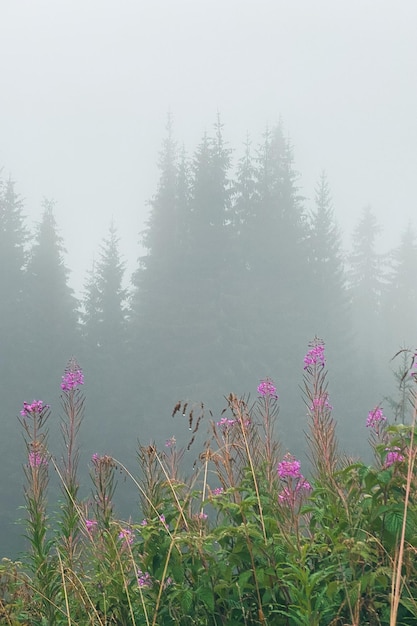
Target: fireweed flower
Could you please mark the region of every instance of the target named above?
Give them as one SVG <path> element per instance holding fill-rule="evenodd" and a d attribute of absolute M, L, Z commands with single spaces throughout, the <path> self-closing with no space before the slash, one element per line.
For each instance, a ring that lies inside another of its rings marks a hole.
<path fill-rule="evenodd" d="M 377 406 L 373 410 L 369 411 L 366 423 L 366 427 L 371 427 L 375 429 L 378 429 L 381 423 L 386 421 L 386 417 L 383 414 L 383 409 Z"/>
<path fill-rule="evenodd" d="M 168 530 L 168 526 L 165 519 L 165 517 L 163 514 L 159 516 L 159 520 L 163 525 L 165 528 L 166 529 Z"/>
<path fill-rule="evenodd" d="M 21 417 L 30 417 L 34 414 L 40 414 L 51 406 L 44 404 L 42 400 L 35 400 L 31 403 L 25 402 L 23 404 L 23 408 L 20 412 Z"/>
<path fill-rule="evenodd" d="M 61 388 L 64 391 L 70 391 L 74 389 L 80 385 L 84 385 L 84 377 L 82 369 L 77 365 L 75 365 L 74 369 L 68 369 L 62 377 Z"/>
<path fill-rule="evenodd" d="M 46 456 L 39 452 L 33 451 L 31 452 L 30 452 L 28 456 L 29 466 L 33 468 L 37 468 L 43 466 L 48 466 L 48 461 L 46 457 Z"/>
<path fill-rule="evenodd" d="M 130 545 L 133 543 L 134 539 L 134 532 L 129 529 L 121 529 L 120 534 L 119 532 L 118 538 L 125 541 L 126 543 Z"/>
<path fill-rule="evenodd" d="M 304 358 L 304 370 L 305 370 L 314 365 L 318 365 L 319 366 L 324 367 L 325 363 L 325 357 L 324 352 L 325 348 L 323 344 L 315 345 L 309 350 Z"/>
<path fill-rule="evenodd" d="M 326 410 L 331 411 L 333 410 L 333 406 L 329 403 L 328 399 L 328 395 L 329 394 L 325 393 L 323 395 L 313 398 L 313 403 L 310 408 L 311 411 Z"/>
<path fill-rule="evenodd" d="M 278 474 L 281 479 L 290 478 L 298 478 L 301 476 L 300 469 L 301 465 L 300 461 L 288 453 L 287 453 L 282 461 L 278 465 L 277 470 Z"/>
<path fill-rule="evenodd" d="M 265 378 L 267 379 L 261 380 L 261 381 L 257 388 L 258 394 L 261 396 L 268 396 L 273 398 L 278 399 L 278 396 L 276 392 L 276 387 L 273 382 L 270 378 Z"/>
<path fill-rule="evenodd" d="M 300 474 L 298 478 L 297 482 L 294 488 L 286 487 L 278 494 L 278 499 L 280 503 L 292 506 L 294 506 L 295 502 L 308 494 L 312 489 L 310 483 Z"/>
<path fill-rule="evenodd" d="M 222 494 L 223 492 L 223 488 L 221 487 L 219 487 L 212 490 L 212 495 L 216 496 Z"/>
<path fill-rule="evenodd" d="M 236 424 L 236 420 L 232 419 L 229 419 L 225 417 L 222 417 L 216 424 L 217 426 L 223 428 L 223 429 L 227 429 L 235 425 Z"/>
<path fill-rule="evenodd" d="M 85 522 L 87 531 L 90 532 L 92 532 L 97 526 L 97 521 L 95 520 L 86 519 Z"/>
<path fill-rule="evenodd" d="M 137 575 L 137 579 L 139 587 L 143 588 L 144 587 L 151 587 L 153 583 L 150 575 L 148 571 L 144 573 L 139 569 L 138 568 Z"/>
<path fill-rule="evenodd" d="M 404 461 L 404 457 L 401 453 L 401 451 L 399 447 L 395 446 L 391 448 L 386 448 L 387 454 L 385 460 L 384 467 L 388 468 L 389 467 L 395 463 L 398 462 Z"/>

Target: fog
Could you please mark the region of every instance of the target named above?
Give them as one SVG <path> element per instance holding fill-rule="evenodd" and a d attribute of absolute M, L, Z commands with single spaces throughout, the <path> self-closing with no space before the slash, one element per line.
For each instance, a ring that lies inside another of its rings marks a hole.
<path fill-rule="evenodd" d="M 414 28 L 417 16 L 417 5 L 411 0 L 396 2 L 367 0 L 333 1 L 157 0 L 94 1 L 3 0 L 0 33 L 1 95 L 0 104 L 0 166 L 16 180 L 30 221 L 38 220 L 43 196 L 56 200 L 56 218 L 66 244 L 72 284 L 79 291 L 98 245 L 114 215 L 123 244 L 123 251 L 131 270 L 139 253 L 139 237 L 148 213 L 147 201 L 154 193 L 157 180 L 156 160 L 164 132 L 167 110 L 173 112 L 176 136 L 191 152 L 205 129 L 211 129 L 219 110 L 225 127 L 225 137 L 238 155 L 247 133 L 257 142 L 267 124 L 272 125 L 281 117 L 292 142 L 303 195 L 312 199 L 314 186 L 322 169 L 328 173 L 336 214 L 347 241 L 363 207 L 369 203 L 385 228 L 381 246 L 396 245 L 400 230 L 414 214 L 415 170 L 417 143 L 415 116 L 417 105 L 417 46 Z"/>
<path fill-rule="evenodd" d="M 2 0 L 0 30 L 0 218 L 0 289 L 0 401 L 2 426 L 0 470 L 11 478 L 1 486 L 0 540 L 12 533 L 13 550 L 20 546 L 21 534 L 13 525 L 22 497 L 24 450 L 15 418 L 23 401 L 41 399 L 52 406 L 51 445 L 59 459 L 59 385 L 65 364 L 74 353 L 85 371 L 86 416 L 82 431 L 83 488 L 88 490 L 88 462 L 94 452 L 120 456 L 134 466 L 137 437 L 146 442 L 155 437 L 159 443 L 175 434 L 181 444 L 190 436 L 186 423 L 171 420 L 172 407 L 181 399 L 198 408 L 200 400 L 217 418 L 228 392 L 255 396 L 260 377 L 272 377 L 279 387 L 282 446 L 300 454 L 307 410 L 301 399 L 304 353 L 315 334 L 324 339 L 329 357 L 332 406 L 346 450 L 356 456 L 366 450 L 366 412 L 383 401 L 395 420 L 406 414 L 386 399 L 394 390 L 388 359 L 403 343 L 415 350 L 417 244 L 409 223 L 416 225 L 415 203 L 417 76 L 416 5 L 415 1 L 246 1 L 242 0 L 62 1 Z M 94 259 L 101 273 L 90 275 L 82 314 L 66 283 L 54 229 L 54 218 L 66 249 L 65 261 L 76 297 L 81 297 Z M 254 150 L 246 187 L 238 184 L 248 135 Z M 9 175 L 23 200 L 24 225 L 31 229 L 26 240 L 18 200 L 6 201 Z M 117 237 L 131 299 L 118 283 L 122 271 L 116 249 Z M 184 178 L 175 145 L 193 160 Z M 100 266 L 100 246 L 106 237 L 106 264 Z M 377 256 L 398 249 L 402 235 L 403 249 L 397 256 Z M 172 115 L 173 137 L 167 139 L 167 118 Z M 157 169 L 161 148 L 166 165 Z"/>

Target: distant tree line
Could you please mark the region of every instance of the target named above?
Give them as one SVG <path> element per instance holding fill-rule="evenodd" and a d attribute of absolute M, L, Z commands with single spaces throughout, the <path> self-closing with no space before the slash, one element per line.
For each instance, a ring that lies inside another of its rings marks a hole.
<path fill-rule="evenodd" d="M 87 274 L 83 293 L 77 299 L 68 284 L 68 270 L 64 262 L 64 245 L 55 221 L 53 202 L 44 200 L 42 218 L 33 234 L 26 225 L 23 202 L 12 179 L 0 178 L 0 350 L 2 434 L 0 461 L 10 480 L 1 484 L 1 525 L 9 527 L 22 500 L 20 492 L 23 449 L 15 417 L 23 400 L 41 399 L 59 406 L 57 391 L 66 361 L 75 354 L 85 372 L 88 406 L 82 432 L 85 453 L 135 454 L 135 438 L 169 437 L 174 426 L 169 416 L 177 400 L 202 401 L 214 411 L 220 410 L 220 399 L 231 391 L 242 393 L 255 389 L 261 377 L 274 377 L 280 394 L 282 438 L 294 449 L 304 428 L 305 411 L 298 391 L 302 378 L 302 357 L 309 341 L 316 335 L 325 340 L 334 380 L 330 381 L 335 415 L 353 453 L 361 450 L 359 427 L 367 410 L 386 396 L 389 383 L 385 377 L 388 361 L 402 345 L 415 346 L 417 310 L 417 240 L 411 224 L 405 226 L 399 246 L 388 254 L 377 253 L 379 225 L 371 208 L 366 206 L 353 234 L 351 251 L 344 251 L 325 172 L 318 179 L 313 207 L 302 197 L 291 144 L 281 124 L 266 130 L 257 146 L 247 138 L 240 158 L 234 162 L 218 116 L 212 132 L 204 134 L 191 157 L 176 142 L 170 117 L 158 162 L 159 184 L 149 204 L 149 216 L 141 241 L 144 252 L 126 289 L 125 268 L 116 225 L 113 221 Z"/>

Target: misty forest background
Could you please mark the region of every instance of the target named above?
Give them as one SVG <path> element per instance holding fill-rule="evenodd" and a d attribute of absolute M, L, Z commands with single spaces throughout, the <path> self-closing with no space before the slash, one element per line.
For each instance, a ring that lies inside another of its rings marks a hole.
<path fill-rule="evenodd" d="M 411 224 L 399 225 L 398 247 L 382 254 L 377 244 L 381 229 L 371 207 L 364 207 L 347 251 L 333 212 L 330 183 L 322 173 L 313 200 L 304 199 L 294 160 L 292 145 L 282 124 L 267 130 L 256 144 L 247 139 L 239 155 L 227 145 L 220 118 L 189 156 L 175 139 L 170 117 L 158 164 L 160 175 L 158 187 L 149 205 L 149 218 L 145 230 L 138 238 L 138 264 L 133 276 L 127 276 L 116 221 L 112 222 L 90 268 L 86 270 L 85 288 L 77 299 L 68 282 L 64 242 L 54 218 L 54 202 L 44 200 L 42 218 L 33 234 L 26 224 L 27 207 L 20 196 L 17 183 L 3 175 L 0 182 L 0 327 L 1 409 L 0 556 L 15 557 L 24 546 L 22 525 L 16 524 L 24 502 L 22 486 L 25 449 L 16 417 L 24 400 L 41 399 L 51 405 L 50 452 L 60 457 L 60 381 L 69 358 L 74 354 L 85 373 L 86 408 L 80 443 L 84 495 L 89 498 L 88 463 L 93 453 L 114 455 L 135 471 L 137 441 L 162 443 L 174 434 L 178 442 L 187 444 L 190 434 L 185 419 L 170 417 L 177 400 L 201 403 L 217 417 L 229 392 L 255 394 L 260 379 L 269 376 L 276 382 L 280 399 L 280 436 L 284 448 L 302 458 L 306 411 L 300 391 L 303 357 L 309 342 L 317 335 L 326 342 L 331 400 L 343 449 L 350 455 L 367 456 L 365 419 L 369 410 L 382 401 L 386 414 L 395 419 L 396 382 L 392 372 L 402 363 L 389 361 L 401 347 L 415 348 L 417 309 L 415 270 L 417 263 L 417 240 Z M 121 516 L 137 515 L 137 494 L 120 477 L 119 512 Z M 192 447 L 186 456 L 191 468 L 194 452 Z M 346 185 L 355 184 L 346 173 Z M 114 207 L 116 216 L 124 207 Z"/>

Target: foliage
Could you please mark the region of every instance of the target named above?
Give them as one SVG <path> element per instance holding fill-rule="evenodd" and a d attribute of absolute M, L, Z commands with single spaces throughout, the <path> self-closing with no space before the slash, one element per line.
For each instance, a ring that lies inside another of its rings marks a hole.
<path fill-rule="evenodd" d="M 49 407 L 39 400 L 24 404 L 20 416 L 27 452 L 26 472 L 26 531 L 31 548 L 21 564 L 4 560 L 0 568 L 2 624 L 74 624 L 163 626 L 167 624 L 312 626 L 413 624 L 417 613 L 417 574 L 415 566 L 417 507 L 414 467 L 417 443 L 414 431 L 415 403 L 410 423 L 389 423 L 380 406 L 370 410 L 367 421 L 376 462 L 372 465 L 344 458 L 339 449 L 328 388 L 324 343 L 315 338 L 304 359 L 304 394 L 307 411 L 307 434 L 311 465 L 308 481 L 301 472 L 301 462 L 280 447 L 276 432 L 279 396 L 271 378 L 260 382 L 256 401 L 230 394 L 224 411 L 215 419 L 210 415 L 208 435 L 193 472 L 186 479 L 180 470 L 183 453 L 172 436 L 160 451 L 155 444 L 138 446 L 139 471 L 135 474 L 112 456 L 95 454 L 91 460 L 92 498 L 85 503 L 78 498 L 78 434 L 84 413 L 83 372 L 74 359 L 69 362 L 62 379 L 64 455 L 60 462 L 48 450 Z M 142 514 L 128 521 L 118 521 L 115 512 L 116 473 L 123 472 L 138 488 Z M 207 416 L 204 408 L 179 402 L 172 415 L 186 417 L 193 443 Z M 62 482 L 63 498 L 59 512 L 51 516 L 46 509 L 50 471 L 56 471 Z M 414 354 L 407 375 L 415 386 L 417 358 Z M 410 400 L 416 396 L 410 386 Z"/>

